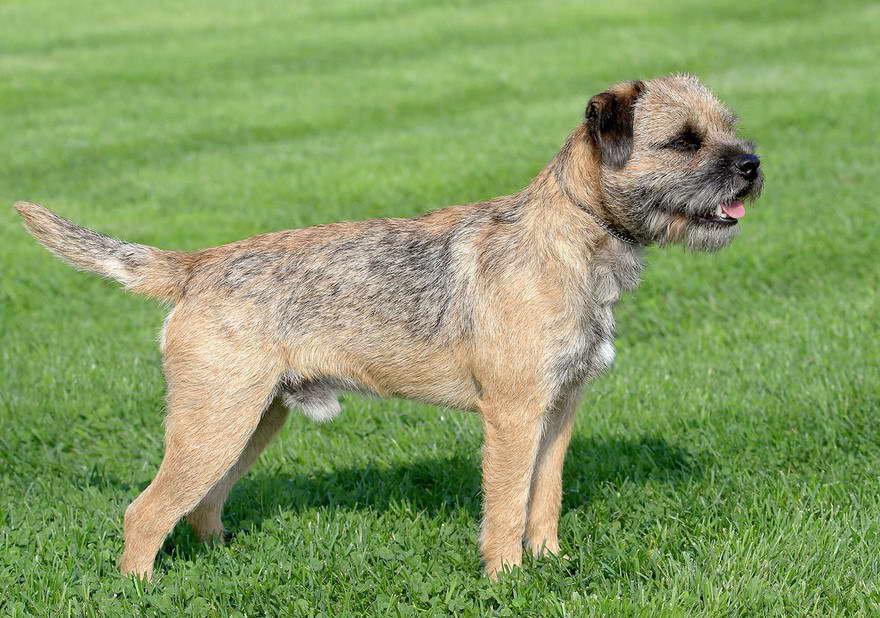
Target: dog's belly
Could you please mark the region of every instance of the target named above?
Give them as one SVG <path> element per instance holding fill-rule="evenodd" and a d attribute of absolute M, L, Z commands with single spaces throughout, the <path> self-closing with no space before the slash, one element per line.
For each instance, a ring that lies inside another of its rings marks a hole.
<path fill-rule="evenodd" d="M 477 384 L 466 369 L 468 365 L 464 350 L 454 345 L 432 346 L 411 340 L 407 345 L 381 346 L 379 340 L 364 342 L 363 337 L 357 350 L 352 346 L 340 346 L 327 341 L 307 343 L 290 352 L 291 374 L 322 386 L 316 389 L 320 397 L 305 396 L 318 404 L 328 398 L 323 396 L 326 391 L 346 391 L 385 398 L 397 397 L 465 410 L 475 410 L 479 399 Z M 300 406 L 308 413 L 306 406 Z"/>

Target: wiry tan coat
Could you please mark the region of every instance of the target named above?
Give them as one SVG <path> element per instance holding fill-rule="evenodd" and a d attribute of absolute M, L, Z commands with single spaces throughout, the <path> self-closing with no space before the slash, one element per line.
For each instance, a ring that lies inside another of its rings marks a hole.
<path fill-rule="evenodd" d="M 731 222 L 714 216 L 721 204 L 758 191 L 761 177 L 746 178 L 733 159 L 751 154 L 751 146 L 735 138 L 728 112 L 693 77 L 677 76 L 620 85 L 591 99 L 586 118 L 550 164 L 520 193 L 487 202 L 447 208 L 413 219 L 388 219 L 327 225 L 268 234 L 193 253 L 167 251 L 111 239 L 72 223 L 33 203 L 16 204 L 30 232 L 52 251 L 76 267 L 118 280 L 130 290 L 173 303 L 160 338 L 168 387 L 166 453 L 154 481 L 126 510 L 122 572 L 150 576 L 155 556 L 171 527 L 184 515 L 203 539 L 222 535 L 221 510 L 230 490 L 282 426 L 291 405 L 317 420 L 329 420 L 339 412 L 338 389 L 409 398 L 480 412 L 486 429 L 483 463 L 484 515 L 480 544 L 488 574 L 520 564 L 523 540 L 534 554 L 557 553 L 562 468 L 582 385 L 614 361 L 612 308 L 622 292 L 637 285 L 644 244 L 682 241 L 695 248 L 718 249 L 734 237 Z M 693 154 L 663 144 L 686 130 L 699 132 L 707 152 Z M 700 177 L 692 196 L 680 186 Z"/>

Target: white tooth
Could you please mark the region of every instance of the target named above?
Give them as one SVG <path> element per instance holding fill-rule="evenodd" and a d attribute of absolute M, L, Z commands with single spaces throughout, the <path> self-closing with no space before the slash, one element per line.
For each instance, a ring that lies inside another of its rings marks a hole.
<path fill-rule="evenodd" d="M 716 216 L 723 216 L 723 210 L 720 204 L 716 207 Z"/>

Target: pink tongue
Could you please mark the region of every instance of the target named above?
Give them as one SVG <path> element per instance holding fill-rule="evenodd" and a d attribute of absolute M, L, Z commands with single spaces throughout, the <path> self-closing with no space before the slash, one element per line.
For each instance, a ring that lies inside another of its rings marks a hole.
<path fill-rule="evenodd" d="M 739 219 L 745 215 L 745 209 L 742 200 L 735 200 L 729 203 L 721 205 L 723 212 L 734 219 Z"/>

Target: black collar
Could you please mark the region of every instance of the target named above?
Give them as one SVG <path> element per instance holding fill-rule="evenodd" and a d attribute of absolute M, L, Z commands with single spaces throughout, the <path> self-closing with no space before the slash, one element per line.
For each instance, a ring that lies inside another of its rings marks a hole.
<path fill-rule="evenodd" d="M 624 228 L 620 226 L 608 223 L 604 221 L 580 202 L 576 202 L 577 206 L 605 231 L 612 236 L 624 243 L 634 246 L 641 244 L 635 237 Z"/>

